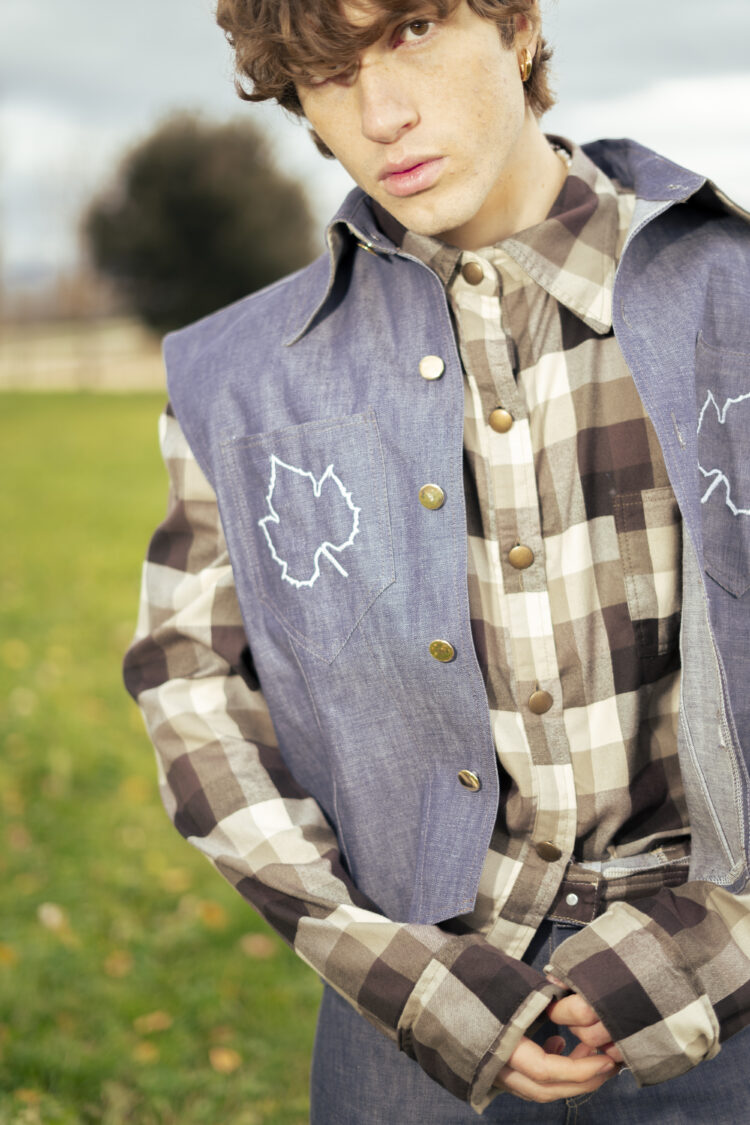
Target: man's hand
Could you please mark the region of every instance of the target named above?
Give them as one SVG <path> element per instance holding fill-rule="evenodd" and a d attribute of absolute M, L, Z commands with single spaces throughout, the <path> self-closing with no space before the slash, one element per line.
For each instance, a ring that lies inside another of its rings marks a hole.
<path fill-rule="evenodd" d="M 564 1047 L 564 1039 L 554 1035 L 542 1047 L 524 1036 L 511 1056 L 507 1065 L 499 1072 L 495 1085 L 524 1100 L 543 1103 L 574 1097 L 595 1091 L 616 1073 L 618 1068 L 614 1061 L 582 1042 L 567 1057 L 559 1053 Z"/>
<path fill-rule="evenodd" d="M 621 1051 L 614 1043 L 610 1034 L 593 1009 L 582 996 L 573 993 L 557 1001 L 554 1001 L 547 1010 L 547 1016 L 553 1023 L 566 1026 L 583 1044 L 592 1049 L 601 1051 L 618 1065 L 624 1061 Z M 561 982 L 549 976 L 551 983 L 565 987 Z"/>

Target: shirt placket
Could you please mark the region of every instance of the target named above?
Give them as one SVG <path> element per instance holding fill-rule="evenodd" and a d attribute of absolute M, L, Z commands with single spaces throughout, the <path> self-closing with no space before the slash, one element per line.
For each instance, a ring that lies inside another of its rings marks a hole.
<path fill-rule="evenodd" d="M 539 498 L 527 405 L 517 383 L 512 360 L 515 350 L 503 323 L 503 291 L 516 283 L 512 270 L 497 269 L 482 255 L 464 253 L 450 291 L 465 369 L 467 444 L 474 452 L 476 483 L 484 525 L 482 600 L 482 615 L 497 623 L 505 651 L 488 660 L 487 678 L 494 737 L 500 763 L 516 784 L 504 808 L 508 844 L 503 857 L 491 856 L 492 878 L 493 924 L 486 936 L 503 944 L 507 951 L 520 955 L 551 904 L 575 844 L 576 802 L 569 746 L 562 719 L 562 695 L 545 569 Z"/>

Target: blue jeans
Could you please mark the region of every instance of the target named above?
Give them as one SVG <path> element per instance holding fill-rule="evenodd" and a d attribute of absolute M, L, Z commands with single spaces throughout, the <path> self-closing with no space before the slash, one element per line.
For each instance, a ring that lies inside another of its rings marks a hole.
<path fill-rule="evenodd" d="M 311 1125 L 461 1125 L 480 1122 L 501 1122 L 505 1125 L 737 1125 L 748 1120 L 750 1097 L 750 1028 L 729 1040 L 715 1059 L 703 1063 L 683 1076 L 663 1084 L 639 1089 L 626 1069 L 594 1093 L 545 1105 L 525 1102 L 506 1093 L 496 1098 L 481 1118 L 426 1076 L 423 1071 L 327 987 L 320 1009 L 311 1080 Z M 567 938 L 575 927 L 545 922 L 524 959 L 541 970 L 555 947 Z M 535 1037 L 542 1040 L 558 1030 L 549 1024 Z"/>

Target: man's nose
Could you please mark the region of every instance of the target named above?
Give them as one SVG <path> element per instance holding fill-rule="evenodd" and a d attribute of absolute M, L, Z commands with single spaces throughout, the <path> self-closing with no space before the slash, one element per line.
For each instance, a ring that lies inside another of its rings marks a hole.
<path fill-rule="evenodd" d="M 371 63 L 363 61 L 358 78 L 362 134 L 369 139 L 380 144 L 390 144 L 397 140 L 418 122 L 419 116 L 412 92 L 401 83 L 388 65 L 381 62 Z"/>

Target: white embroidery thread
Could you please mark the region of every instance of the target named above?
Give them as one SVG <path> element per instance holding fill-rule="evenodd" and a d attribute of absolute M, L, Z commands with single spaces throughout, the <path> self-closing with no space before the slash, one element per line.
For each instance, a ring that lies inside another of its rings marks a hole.
<path fill-rule="evenodd" d="M 344 578 L 349 578 L 348 573 L 331 552 L 341 552 L 351 546 L 359 531 L 359 517 L 361 509 L 354 505 L 351 494 L 333 470 L 333 462 L 329 465 L 319 480 L 310 472 L 286 463 L 274 454 L 271 457 L 271 475 L 266 501 L 271 514 L 262 518 L 258 522 L 263 531 L 273 559 L 281 567 L 281 579 L 298 588 L 311 588 L 321 575 L 320 564 L 320 557 L 324 556 Z M 326 540 L 318 546 L 314 555 L 314 570 L 312 576 L 306 580 L 295 579 L 288 572 L 289 564 L 278 555 L 267 527 L 268 523 L 280 524 L 280 518 L 273 505 L 273 495 L 277 480 L 277 467 L 283 468 L 311 481 L 314 497 L 319 499 L 324 483 L 329 479 L 334 482 L 352 514 L 352 531 L 346 541 L 340 544 L 333 544 Z"/>
<path fill-rule="evenodd" d="M 718 468 L 707 470 L 699 461 L 698 466 L 701 473 L 704 477 L 713 479 L 702 498 L 700 503 L 705 504 L 709 498 L 719 485 L 724 484 L 725 488 L 725 503 L 734 516 L 750 515 L 750 509 L 738 508 L 731 498 L 731 483 L 723 471 Z M 711 404 L 716 412 L 717 420 L 720 425 L 725 425 L 728 411 L 733 406 L 750 398 L 750 392 L 725 401 L 723 408 L 720 408 L 711 390 L 709 390 L 699 416 L 697 431 L 700 434 L 706 412 Z"/>

